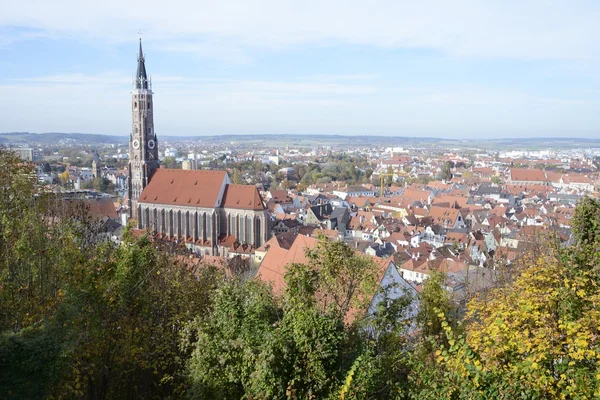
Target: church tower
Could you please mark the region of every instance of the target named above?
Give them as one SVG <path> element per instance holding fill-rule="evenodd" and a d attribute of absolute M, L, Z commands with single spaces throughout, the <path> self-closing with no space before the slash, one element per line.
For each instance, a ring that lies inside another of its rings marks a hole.
<path fill-rule="evenodd" d="M 102 177 L 101 176 L 101 162 L 97 150 L 94 150 L 94 155 L 92 163 L 92 174 L 94 178 Z"/>
<path fill-rule="evenodd" d="M 137 218 L 138 199 L 142 191 L 150 181 L 155 170 L 159 167 L 158 156 L 158 146 L 153 121 L 153 95 L 151 81 L 147 76 L 142 46 L 140 38 L 136 75 L 133 82 L 132 99 L 132 129 L 129 144 L 129 174 L 128 181 L 129 217 Z"/>

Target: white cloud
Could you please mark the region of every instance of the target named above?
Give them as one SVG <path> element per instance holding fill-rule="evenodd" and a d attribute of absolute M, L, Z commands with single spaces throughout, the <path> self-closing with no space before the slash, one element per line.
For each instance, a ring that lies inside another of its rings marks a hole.
<path fill-rule="evenodd" d="M 306 0 L 301 2 L 292 0 L 217 1 L 107 0 L 100 2 L 73 0 L 7 2 L 0 14 L 0 25 L 38 29 L 47 34 L 111 41 L 130 41 L 139 29 L 145 30 L 148 37 L 173 49 L 211 54 L 215 52 L 242 62 L 249 61 L 243 48 L 251 46 L 283 47 L 304 43 L 315 44 L 344 43 L 399 47 L 430 47 L 454 54 L 473 56 L 544 58 L 594 58 L 600 49 L 598 38 L 600 32 L 600 3 L 593 1 L 558 1 L 536 0 L 525 1 L 461 0 L 448 1 L 442 0 L 405 1 L 395 0 L 368 1 L 350 0 Z"/>

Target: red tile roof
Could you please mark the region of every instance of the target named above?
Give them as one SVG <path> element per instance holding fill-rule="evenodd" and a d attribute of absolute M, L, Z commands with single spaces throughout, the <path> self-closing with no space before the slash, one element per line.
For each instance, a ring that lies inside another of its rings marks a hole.
<path fill-rule="evenodd" d="M 102 219 L 106 218 L 117 219 L 118 217 L 116 209 L 113 202 L 109 197 L 104 199 L 69 199 L 64 203 L 68 205 L 68 210 L 73 213 L 81 213 L 81 207 L 84 207 L 88 216 L 94 219 Z"/>
<path fill-rule="evenodd" d="M 144 189 L 139 197 L 139 201 L 144 203 L 176 205 L 184 206 L 197 207 L 212 208 L 216 207 L 220 191 L 227 175 L 225 171 L 191 170 L 167 169 L 159 168 L 154 174 L 150 182 Z"/>
<path fill-rule="evenodd" d="M 546 175 L 544 171 L 539 169 L 532 169 L 513 168 L 511 171 L 511 181 L 526 181 L 543 182 L 547 180 Z"/>
<path fill-rule="evenodd" d="M 142 192 L 138 200 L 143 203 L 175 205 L 183 206 L 211 208 L 218 207 L 219 195 L 228 174 L 224 171 L 164 169 L 160 168 L 154 174 L 150 182 Z M 251 210 L 264 210 L 265 206 L 257 188 L 251 185 L 238 185 L 230 184 L 225 186 L 222 202 L 223 207 Z"/>
<path fill-rule="evenodd" d="M 223 198 L 223 207 L 227 208 L 242 209 L 260 211 L 266 208 L 262 198 L 256 186 L 248 185 L 229 184 L 226 189 Z"/>
<path fill-rule="evenodd" d="M 306 264 L 308 261 L 305 254 L 306 248 L 311 249 L 317 245 L 319 240 L 301 235 L 297 235 L 289 250 L 278 246 L 274 246 L 270 247 L 257 272 L 256 276 L 260 279 L 273 285 L 273 289 L 275 293 L 282 293 L 285 287 L 284 276 L 288 265 L 293 263 Z"/>
<path fill-rule="evenodd" d="M 459 215 L 459 210 L 451 208 L 432 206 L 427 217 L 431 217 L 435 223 L 441 224 L 445 224 L 454 225 Z"/>

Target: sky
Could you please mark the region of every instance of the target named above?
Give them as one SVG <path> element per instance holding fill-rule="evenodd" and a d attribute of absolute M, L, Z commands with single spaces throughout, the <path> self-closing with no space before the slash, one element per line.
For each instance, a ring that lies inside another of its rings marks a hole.
<path fill-rule="evenodd" d="M 139 32 L 142 38 L 147 70 L 153 80 L 155 128 L 158 135 L 287 134 L 319 134 L 425 136 L 454 138 L 551 137 L 600 137 L 600 1 L 456 0 L 451 1 L 305 0 L 215 0 L 171 1 L 0 0 L 0 131 L 71 132 L 129 135 L 131 128 L 131 79 L 136 67 Z"/>

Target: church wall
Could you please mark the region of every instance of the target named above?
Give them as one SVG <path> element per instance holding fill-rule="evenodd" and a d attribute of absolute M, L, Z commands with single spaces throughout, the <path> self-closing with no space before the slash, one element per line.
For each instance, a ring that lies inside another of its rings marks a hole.
<path fill-rule="evenodd" d="M 241 243 L 247 243 L 253 245 L 256 249 L 266 242 L 270 236 L 270 220 L 266 210 L 262 210 L 258 211 L 250 210 L 223 208 L 220 212 L 225 223 L 223 228 L 223 232 L 236 236 Z"/>

